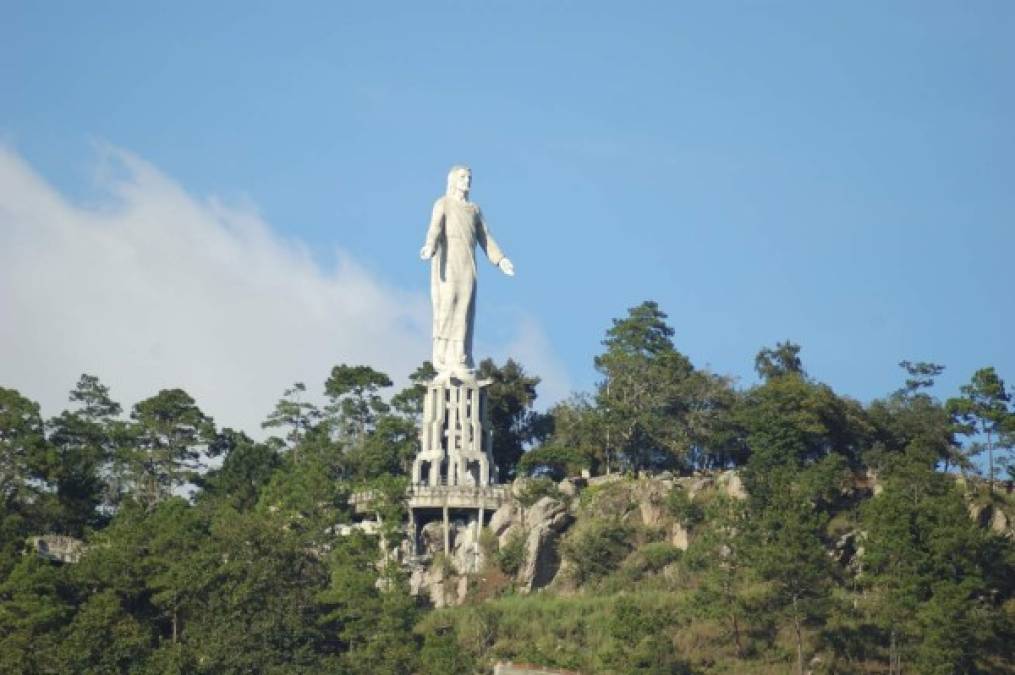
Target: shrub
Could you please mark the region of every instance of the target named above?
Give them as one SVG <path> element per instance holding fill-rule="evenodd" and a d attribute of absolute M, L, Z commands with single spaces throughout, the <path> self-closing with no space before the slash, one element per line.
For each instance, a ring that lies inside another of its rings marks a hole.
<path fill-rule="evenodd" d="M 672 515 L 685 527 L 689 529 L 702 522 L 704 515 L 702 508 L 693 502 L 692 500 L 683 489 L 676 488 L 671 490 L 667 496 L 666 505 L 667 511 Z"/>
<path fill-rule="evenodd" d="M 515 529 L 511 533 L 505 543 L 494 556 L 498 566 L 505 574 L 512 576 L 516 575 L 525 561 L 525 549 L 526 535 L 521 529 Z"/>
<path fill-rule="evenodd" d="M 573 531 L 562 543 L 562 551 L 567 558 L 572 561 L 576 580 L 579 583 L 604 577 L 616 569 L 632 548 L 631 540 L 634 533 L 630 527 L 619 522 L 620 521 L 590 521 Z"/>
<path fill-rule="evenodd" d="M 669 564 L 676 561 L 681 557 L 682 551 L 671 544 L 666 542 L 655 542 L 643 546 L 639 551 L 645 562 L 645 566 L 648 571 L 657 572 L 661 570 Z"/>
<path fill-rule="evenodd" d="M 426 675 L 466 675 L 475 671 L 475 665 L 469 653 L 459 647 L 456 637 L 454 624 L 436 625 L 431 631 L 425 634 L 422 648 L 420 652 L 420 672 Z"/>
<path fill-rule="evenodd" d="M 564 498 L 557 485 L 550 478 L 544 477 L 540 477 L 526 480 L 517 498 L 518 502 L 525 507 L 531 506 L 545 496 L 560 500 Z"/>
<path fill-rule="evenodd" d="M 559 480 L 569 475 L 575 475 L 583 469 L 589 468 L 592 460 L 586 455 L 574 448 L 550 445 L 534 449 L 524 454 L 518 465 L 519 471 L 524 474 L 543 473 Z"/>
<path fill-rule="evenodd" d="M 483 527 L 480 532 L 479 537 L 479 545 L 485 559 L 488 560 L 495 558 L 497 553 L 499 544 L 498 539 L 491 529 L 487 527 Z"/>

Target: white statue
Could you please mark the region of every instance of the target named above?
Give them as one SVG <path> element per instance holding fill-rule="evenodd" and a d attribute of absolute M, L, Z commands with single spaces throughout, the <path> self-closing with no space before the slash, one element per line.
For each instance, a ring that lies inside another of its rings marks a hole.
<path fill-rule="evenodd" d="M 479 244 L 491 261 L 509 276 L 514 276 L 514 269 L 491 236 L 478 206 L 468 201 L 471 184 L 471 170 L 464 166 L 454 166 L 447 175 L 447 193 L 435 202 L 425 243 L 420 252 L 422 260 L 431 259 L 431 296 L 433 311 L 433 364 L 441 379 L 455 377 L 464 380 L 475 379 L 472 350 L 475 310 L 476 278 L 475 245 Z"/>

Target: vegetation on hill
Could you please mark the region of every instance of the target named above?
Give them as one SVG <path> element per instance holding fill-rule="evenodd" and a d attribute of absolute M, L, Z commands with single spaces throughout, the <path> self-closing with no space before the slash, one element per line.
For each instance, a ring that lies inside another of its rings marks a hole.
<path fill-rule="evenodd" d="M 674 332 L 657 304 L 647 301 L 613 322 L 595 362 L 602 384 L 543 413 L 532 410 L 538 379 L 514 362 L 480 364 L 489 379 L 496 459 L 502 477 L 624 474 L 569 497 L 544 480 L 532 484 L 523 498 L 565 500 L 575 520 L 560 541 L 561 569 L 549 586 L 526 596 L 510 581 L 526 557 L 519 537 L 493 548 L 464 605 L 435 611 L 408 593 L 407 572 L 392 560 L 380 561 L 378 536 L 390 547 L 400 540 L 407 472 L 417 447 L 416 431 L 428 363 L 412 375 L 409 388 L 388 397 L 389 377 L 366 366 L 337 365 L 327 380 L 323 407 L 308 401 L 300 382 L 288 389 L 263 424 L 276 435 L 263 443 L 216 424 L 185 391 L 170 388 L 132 406 L 127 415 L 98 378 L 84 374 L 71 393 L 69 410 L 45 421 L 38 406 L 13 389 L 0 390 L 0 673 L 111 672 L 233 672 L 484 673 L 500 658 L 592 672 L 637 673 L 977 673 L 1015 670 L 1015 563 L 1012 447 L 1015 443 L 1015 412 L 1004 382 L 992 368 L 979 369 L 955 397 L 943 402 L 927 393 L 942 366 L 904 361 L 900 389 L 866 405 L 808 377 L 798 346 L 788 341 L 760 351 L 755 362 L 762 383 L 740 390 L 727 378 L 696 367 L 674 346 Z M 341 535 L 335 525 L 352 519 L 348 496 L 367 484 L 380 496 L 381 532 Z M 36 555 L 32 537 L 51 534 L 84 540 L 79 562 L 66 564 Z M 743 479 L 745 499 L 712 486 L 692 491 L 678 477 L 732 469 Z M 986 481 L 975 477 L 979 457 L 986 457 Z M 650 490 L 652 509 L 638 510 Z"/>

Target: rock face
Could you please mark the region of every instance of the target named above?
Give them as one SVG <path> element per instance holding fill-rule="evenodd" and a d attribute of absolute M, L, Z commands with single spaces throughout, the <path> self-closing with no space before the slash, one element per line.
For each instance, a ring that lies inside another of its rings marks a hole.
<path fill-rule="evenodd" d="M 996 533 L 1011 538 L 1015 538 L 1015 529 L 1010 518 L 1002 509 L 995 509 L 990 524 L 991 529 Z"/>
<path fill-rule="evenodd" d="M 452 550 L 451 559 L 455 570 L 464 574 L 470 574 L 478 572 L 481 568 L 483 563 L 483 555 L 479 543 L 480 528 L 478 522 L 472 521 L 468 523 L 458 524 L 452 528 Z"/>
<path fill-rule="evenodd" d="M 518 581 L 523 592 L 528 592 L 545 586 L 551 582 L 558 572 L 560 565 L 560 557 L 557 546 L 560 534 L 573 522 L 573 517 L 568 513 L 566 505 L 562 501 L 549 497 L 543 497 L 524 511 L 524 526 L 528 532 L 525 544 L 525 561 L 518 573 Z"/>
<path fill-rule="evenodd" d="M 438 521 L 433 521 L 421 527 L 421 544 L 424 554 L 432 556 L 438 553 L 444 553 L 443 524 Z"/>
<path fill-rule="evenodd" d="M 742 480 L 737 472 L 733 470 L 728 470 L 718 475 L 716 481 L 716 485 L 719 490 L 729 497 L 741 500 L 745 500 L 748 496 Z"/>
<path fill-rule="evenodd" d="M 520 547 L 517 558 L 520 564 L 511 581 L 519 592 L 528 593 L 546 587 L 559 578 L 566 584 L 566 570 L 574 561 L 563 560 L 559 550 L 561 539 L 581 513 L 594 518 L 615 517 L 623 522 L 657 531 L 659 537 L 686 551 L 693 536 L 690 529 L 678 522 L 668 505 L 669 495 L 676 488 L 692 499 L 704 491 L 713 491 L 738 499 L 746 498 L 743 482 L 734 470 L 719 474 L 676 477 L 671 475 L 647 476 L 635 479 L 617 474 L 581 481 L 563 480 L 553 495 L 545 495 L 526 506 L 533 493 L 531 479 L 518 479 L 509 487 L 510 498 L 491 515 L 486 528 L 492 536 L 486 546 L 503 551 L 510 546 Z M 480 541 L 482 529 L 477 521 L 453 522 L 449 529 L 449 550 L 445 551 L 442 521 L 432 521 L 421 527 L 420 542 L 422 553 L 432 561 L 428 566 L 420 566 L 412 571 L 411 584 L 413 592 L 426 596 L 436 608 L 464 602 L 472 579 L 468 576 L 482 571 L 486 561 Z M 579 494 L 587 485 L 589 495 Z"/>
<path fill-rule="evenodd" d="M 667 519 L 666 498 L 671 486 L 666 482 L 654 480 L 643 480 L 638 482 L 638 488 L 632 496 L 637 499 L 638 507 L 641 518 L 642 524 L 651 527 L 658 527 Z"/>
<path fill-rule="evenodd" d="M 1007 513 L 1001 507 L 991 504 L 979 504 L 971 501 L 967 507 L 971 518 L 978 526 L 990 530 L 999 535 L 1015 539 L 1015 526 Z"/>
<path fill-rule="evenodd" d="M 671 542 L 673 546 L 683 551 L 687 550 L 689 546 L 689 532 L 681 523 L 676 522 L 671 525 Z"/>
<path fill-rule="evenodd" d="M 509 501 L 501 506 L 492 516 L 488 526 L 495 536 L 499 537 L 511 524 L 514 517 L 515 505 L 514 501 Z"/>

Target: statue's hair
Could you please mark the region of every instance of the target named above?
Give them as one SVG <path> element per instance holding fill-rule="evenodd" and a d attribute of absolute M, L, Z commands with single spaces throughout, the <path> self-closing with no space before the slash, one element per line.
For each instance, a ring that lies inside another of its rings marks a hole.
<path fill-rule="evenodd" d="M 454 189 L 453 181 L 456 173 L 462 170 L 472 173 L 471 168 L 466 165 L 454 165 L 449 171 L 447 177 L 446 194 L 451 195 Z"/>

